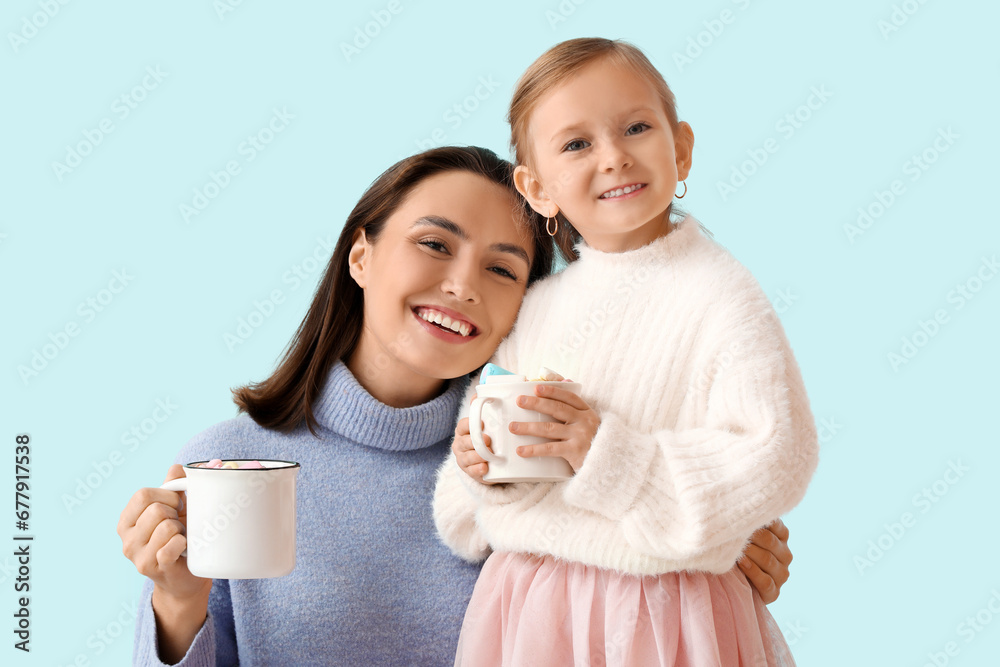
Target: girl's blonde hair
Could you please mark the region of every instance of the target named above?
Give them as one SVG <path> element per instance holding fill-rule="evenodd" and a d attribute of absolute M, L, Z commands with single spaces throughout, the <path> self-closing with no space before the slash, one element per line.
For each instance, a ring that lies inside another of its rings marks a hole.
<path fill-rule="evenodd" d="M 516 165 L 532 166 L 533 156 L 528 139 L 528 127 L 531 114 L 542 98 L 555 87 L 562 84 L 588 64 L 601 58 L 631 70 L 650 84 L 661 100 L 672 130 L 676 131 L 679 123 L 674 95 L 662 76 L 639 48 L 625 41 L 600 38 L 576 38 L 559 43 L 544 53 L 528 67 L 515 86 L 507 117 L 511 130 L 510 144 Z M 559 230 L 555 237 L 556 245 L 568 263 L 578 258 L 574 246 L 582 238 L 560 212 Z M 673 202 L 668 209 L 668 215 L 674 212 Z"/>

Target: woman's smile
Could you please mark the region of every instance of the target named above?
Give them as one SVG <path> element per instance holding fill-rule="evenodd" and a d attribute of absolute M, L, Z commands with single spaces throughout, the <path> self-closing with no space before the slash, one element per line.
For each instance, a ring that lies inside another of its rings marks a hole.
<path fill-rule="evenodd" d="M 429 333 L 439 339 L 451 343 L 465 343 L 469 342 L 479 335 L 479 330 L 472 321 L 453 310 L 437 306 L 416 306 L 412 311 L 419 324 Z"/>

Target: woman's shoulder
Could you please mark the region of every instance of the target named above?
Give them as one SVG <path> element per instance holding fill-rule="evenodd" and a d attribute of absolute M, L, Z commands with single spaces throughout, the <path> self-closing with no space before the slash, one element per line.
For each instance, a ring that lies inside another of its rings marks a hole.
<path fill-rule="evenodd" d="M 259 456 L 259 443 L 262 438 L 272 438 L 280 434 L 259 425 L 247 414 L 241 414 L 233 418 L 211 425 L 190 438 L 178 453 L 175 463 L 186 463 L 217 458 L 225 459 L 252 458 Z M 257 448 L 258 453 L 251 452 L 250 448 Z"/>

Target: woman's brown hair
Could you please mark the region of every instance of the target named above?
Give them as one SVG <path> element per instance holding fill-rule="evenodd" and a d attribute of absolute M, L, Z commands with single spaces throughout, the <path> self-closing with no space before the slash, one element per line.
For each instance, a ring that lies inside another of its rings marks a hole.
<path fill-rule="evenodd" d="M 477 174 L 509 190 L 518 204 L 512 209 L 513 221 L 528 231 L 534 245 L 534 256 L 528 279 L 528 285 L 551 272 L 554 248 L 536 214 L 523 201 L 513 184 L 513 165 L 487 149 L 470 146 L 435 148 L 407 158 L 390 167 L 370 185 L 349 215 L 308 310 L 272 375 L 265 380 L 232 390 L 234 403 L 262 426 L 288 433 L 304 422 L 315 436 L 317 423 L 312 408 L 328 372 L 337 360 L 346 359 L 355 349 L 362 332 L 364 293 L 349 274 L 348 257 L 357 232 L 361 229 L 369 242 L 375 244 L 387 220 L 420 182 L 435 174 L 457 170 Z"/>
<path fill-rule="evenodd" d="M 625 41 L 600 38 L 577 38 L 564 41 L 552 47 L 533 62 L 518 80 L 510 103 L 507 120 L 511 127 L 510 145 L 516 164 L 531 167 L 533 158 L 528 137 L 529 120 L 532 112 L 539 102 L 549 91 L 565 82 L 584 67 L 597 59 L 604 59 L 631 70 L 644 79 L 653 87 L 662 103 L 672 130 L 676 132 L 679 122 L 674 95 L 661 74 L 637 47 Z M 556 244 L 567 263 L 579 258 L 574 247 L 582 238 L 561 212 L 557 216 L 559 227 L 554 239 Z M 668 207 L 667 216 L 680 213 L 673 203 Z"/>

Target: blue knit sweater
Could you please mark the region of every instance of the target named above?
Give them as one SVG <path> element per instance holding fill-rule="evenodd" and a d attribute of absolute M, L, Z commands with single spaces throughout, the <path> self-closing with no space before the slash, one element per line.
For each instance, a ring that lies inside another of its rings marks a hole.
<path fill-rule="evenodd" d="M 289 435 L 262 428 L 245 414 L 209 428 L 189 441 L 175 460 L 182 463 L 213 458 L 255 458 L 299 461 L 302 465 L 297 481 L 297 565 L 291 574 L 280 578 L 248 580 L 213 580 L 208 617 L 180 665 L 204 667 L 218 665 L 453 665 L 459 631 L 480 567 L 455 558 L 436 536 L 431 509 L 436 470 L 449 452 L 457 411 L 466 386 L 464 379 L 454 380 L 442 395 L 422 405 L 404 409 L 390 408 L 369 395 L 340 361 L 331 370 L 313 410 L 321 427 L 317 440 L 304 425 Z M 163 665 L 158 657 L 155 620 L 151 604 L 152 582 L 146 579 L 140 600 L 133 657 L 135 665 Z"/>

